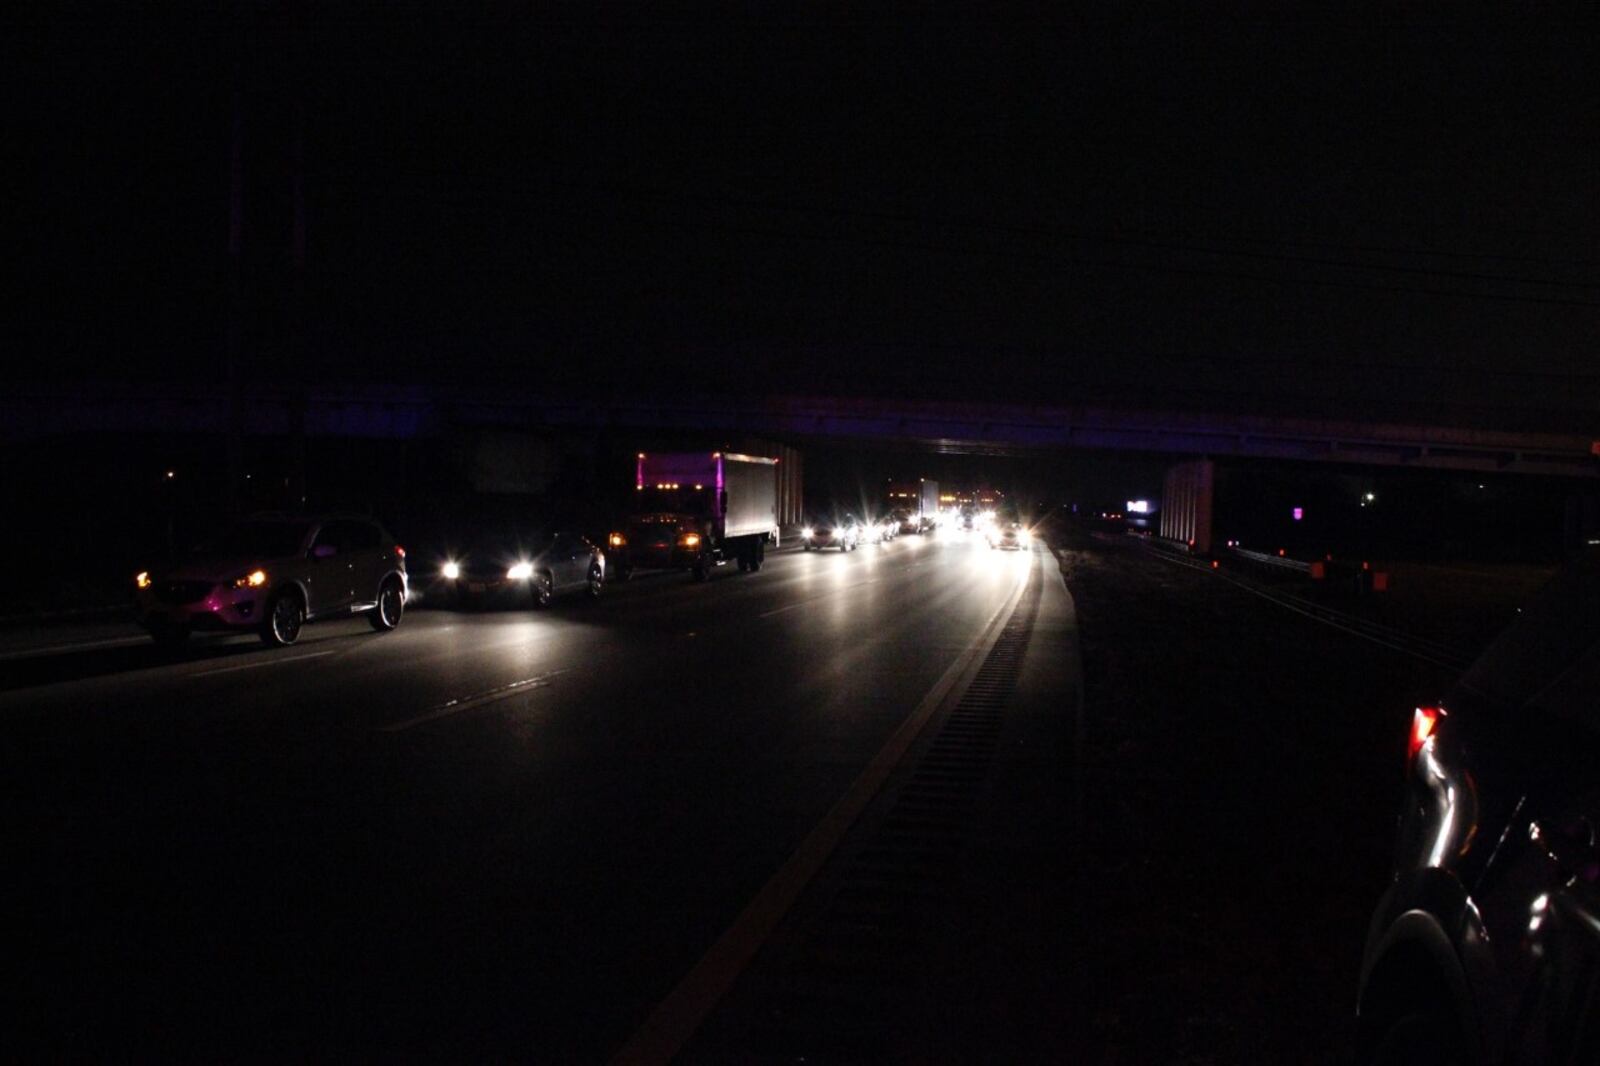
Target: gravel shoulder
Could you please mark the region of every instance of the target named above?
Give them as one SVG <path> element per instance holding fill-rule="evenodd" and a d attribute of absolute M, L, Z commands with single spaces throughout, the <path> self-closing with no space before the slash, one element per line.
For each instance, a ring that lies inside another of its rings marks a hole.
<path fill-rule="evenodd" d="M 1344 1062 L 1348 1057 L 1360 955 L 1367 919 L 1384 886 L 1401 782 L 1403 745 L 1410 709 L 1451 681 L 1446 671 L 1283 610 L 1207 574 L 1174 565 L 1134 546 L 1069 534 L 1056 543 L 1078 612 L 1085 677 L 1082 767 L 1088 832 L 1078 874 L 1087 1014 L 1086 1058 L 1101 1062 Z"/>

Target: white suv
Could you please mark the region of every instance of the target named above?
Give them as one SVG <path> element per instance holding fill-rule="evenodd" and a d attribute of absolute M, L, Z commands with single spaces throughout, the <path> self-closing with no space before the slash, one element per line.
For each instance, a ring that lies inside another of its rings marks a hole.
<path fill-rule="evenodd" d="M 285 646 L 295 642 L 305 622 L 365 612 L 374 630 L 384 632 L 399 625 L 409 593 L 404 550 L 376 521 L 360 516 L 331 515 L 315 517 L 261 515 L 236 524 L 221 539 L 184 562 L 159 573 L 141 572 L 135 577 L 137 618 L 159 645 L 180 645 L 195 631 L 256 632 L 269 646 Z"/>

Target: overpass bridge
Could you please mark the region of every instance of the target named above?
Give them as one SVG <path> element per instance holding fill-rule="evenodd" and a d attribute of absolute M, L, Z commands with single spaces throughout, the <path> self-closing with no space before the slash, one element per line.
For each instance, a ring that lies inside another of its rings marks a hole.
<path fill-rule="evenodd" d="M 494 389 L 364 388 L 251 389 L 234 402 L 223 385 L 156 385 L 131 388 L 98 385 L 90 387 L 21 387 L 0 397 L 0 440 L 27 440 L 63 434 L 149 433 L 337 436 L 400 439 L 429 437 L 464 427 L 590 430 L 696 430 L 807 441 L 867 441 L 905 444 L 948 453 L 1019 455 L 1052 450 L 1133 452 L 1152 456 L 1264 459 L 1600 479 L 1600 441 L 1587 434 L 1491 431 L 1438 425 L 1092 407 L 828 397 L 665 397 L 526 396 Z"/>
<path fill-rule="evenodd" d="M 362 439 L 422 440 L 487 429 L 532 432 L 659 434 L 701 433 L 782 441 L 800 447 L 809 442 L 871 442 L 921 448 L 937 452 L 1018 456 L 1054 452 L 1123 452 L 1170 460 L 1162 500 L 1161 533 L 1208 554 L 1211 546 L 1217 460 L 1234 458 L 1571 479 L 1575 494 L 1594 499 L 1600 475 L 1600 442 L 1586 434 L 1499 431 L 1420 423 L 1161 411 L 1111 407 L 810 396 L 631 396 L 524 395 L 511 390 L 402 387 L 250 389 L 234 398 L 225 385 L 145 385 L 134 388 L 101 385 L 19 388 L 0 396 L 0 441 L 44 441 L 62 436 L 191 435 L 217 440 L 331 437 Z"/>

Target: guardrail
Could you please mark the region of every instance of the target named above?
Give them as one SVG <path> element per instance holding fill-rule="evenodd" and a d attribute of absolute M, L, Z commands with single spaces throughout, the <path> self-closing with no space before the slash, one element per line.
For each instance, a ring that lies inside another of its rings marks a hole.
<path fill-rule="evenodd" d="M 1310 575 L 1313 563 L 1289 557 L 1283 554 L 1273 554 L 1244 549 L 1239 547 L 1232 547 L 1225 550 L 1244 560 L 1263 565 Z"/>
<path fill-rule="evenodd" d="M 1160 557 L 1177 565 L 1211 574 L 1243 590 L 1326 625 L 1445 668 L 1457 671 L 1465 669 L 1472 657 L 1452 645 L 1396 629 L 1285 591 L 1281 586 L 1263 584 L 1238 574 L 1220 570 L 1217 559 L 1209 562 L 1182 554 L 1165 545 L 1152 545 L 1144 538 L 1133 538 L 1134 542 Z M 1232 548 L 1233 555 L 1289 570 L 1309 570 L 1311 563 L 1278 556 Z"/>

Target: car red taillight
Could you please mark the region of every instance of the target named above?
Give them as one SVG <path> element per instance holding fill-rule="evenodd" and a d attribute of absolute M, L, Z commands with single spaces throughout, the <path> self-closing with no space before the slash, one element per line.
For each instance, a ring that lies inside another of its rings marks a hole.
<path fill-rule="evenodd" d="M 405 549 L 401 546 L 397 544 L 395 547 L 396 554 L 400 559 L 404 559 L 406 555 Z"/>
<path fill-rule="evenodd" d="M 1443 707 L 1419 707 L 1414 710 L 1413 720 L 1408 743 L 1408 763 L 1415 758 L 1432 735 L 1439 718 L 1447 715 Z"/>

